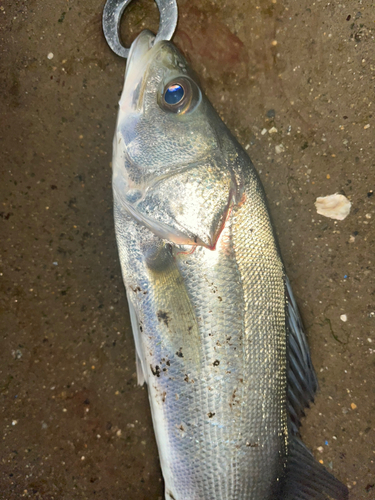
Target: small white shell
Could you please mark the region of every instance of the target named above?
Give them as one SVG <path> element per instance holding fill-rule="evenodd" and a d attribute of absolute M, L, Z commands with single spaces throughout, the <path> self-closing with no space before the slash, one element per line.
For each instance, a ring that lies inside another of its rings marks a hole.
<path fill-rule="evenodd" d="M 318 214 L 328 217 L 332 219 L 340 220 L 344 220 L 348 215 L 350 213 L 351 203 L 345 196 L 337 193 L 324 197 L 319 197 L 316 199 L 315 206 Z"/>

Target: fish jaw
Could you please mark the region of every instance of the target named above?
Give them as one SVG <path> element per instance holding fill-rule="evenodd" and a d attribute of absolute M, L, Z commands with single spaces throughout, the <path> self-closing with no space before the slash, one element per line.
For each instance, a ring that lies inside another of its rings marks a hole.
<path fill-rule="evenodd" d="M 119 103 L 119 120 L 123 119 L 123 115 L 128 115 L 137 105 L 138 101 L 137 97 L 144 77 L 144 69 L 148 64 L 151 52 L 152 46 L 155 36 L 148 30 L 143 30 L 140 34 L 132 43 L 125 71 L 125 82 Z"/>

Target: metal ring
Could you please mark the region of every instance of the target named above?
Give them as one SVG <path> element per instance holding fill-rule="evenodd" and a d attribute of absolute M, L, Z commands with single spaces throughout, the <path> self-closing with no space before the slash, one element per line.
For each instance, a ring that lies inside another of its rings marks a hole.
<path fill-rule="evenodd" d="M 132 0 L 107 0 L 103 12 L 103 16 L 102 23 L 104 35 L 111 49 L 120 57 L 127 58 L 129 54 L 130 49 L 123 46 L 120 39 L 120 23 L 123 12 Z M 178 16 L 178 12 L 176 0 L 156 0 L 160 15 L 159 30 L 156 36 L 154 43 L 163 40 L 171 40 L 177 25 Z"/>

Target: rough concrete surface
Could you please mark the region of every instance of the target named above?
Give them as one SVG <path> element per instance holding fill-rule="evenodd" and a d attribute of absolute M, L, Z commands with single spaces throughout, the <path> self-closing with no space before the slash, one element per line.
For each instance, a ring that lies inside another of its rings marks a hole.
<path fill-rule="evenodd" d="M 164 494 L 145 388 L 136 385 L 134 348 L 114 235 L 111 183 L 111 143 L 126 62 L 110 51 L 101 32 L 102 0 L 1 0 L 0 5 L 0 156 L 1 297 L 0 392 L 1 397 L 0 498 L 138 500 L 159 500 Z M 306 327 L 321 388 L 303 423 L 303 438 L 318 459 L 350 488 L 352 500 L 375 499 L 375 297 L 374 266 L 375 230 L 374 99 L 375 65 L 374 54 L 375 2 L 371 0 L 322 1 L 318 0 L 179 0 L 180 16 L 175 42 L 189 58 L 214 106 L 250 154 L 264 183 L 284 259 Z M 128 9 L 123 24 L 123 37 L 128 43 L 146 26 L 157 30 L 158 12 L 152 0 L 136 0 Z M 317 214 L 314 205 L 317 196 L 344 193 L 353 203 L 347 219 L 337 222 Z"/>

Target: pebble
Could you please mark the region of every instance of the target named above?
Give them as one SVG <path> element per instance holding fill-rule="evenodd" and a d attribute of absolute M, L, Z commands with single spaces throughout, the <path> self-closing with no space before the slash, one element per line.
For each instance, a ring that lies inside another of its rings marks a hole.
<path fill-rule="evenodd" d="M 355 403 L 351 403 L 351 409 L 353 410 L 357 409 L 357 405 Z"/>
<path fill-rule="evenodd" d="M 51 51 L 50 53 L 48 53 L 47 57 L 49 60 L 53 59 L 54 55 Z"/>
<path fill-rule="evenodd" d="M 351 203 L 345 196 L 338 193 L 323 197 L 319 197 L 316 199 L 315 206 L 318 214 L 328 217 L 332 219 L 340 220 L 344 220 L 350 213 Z"/>
<path fill-rule="evenodd" d="M 346 314 L 344 314 L 340 315 L 340 317 L 341 321 L 346 322 L 347 322 L 347 318 L 348 319 Z"/>
<path fill-rule="evenodd" d="M 269 132 L 269 134 L 277 133 L 278 131 L 276 127 L 271 127 L 273 128 L 270 128 L 268 132 Z"/>
<path fill-rule="evenodd" d="M 279 154 L 285 152 L 285 148 L 284 145 L 280 144 L 275 146 L 275 150 L 276 154 Z"/>
<path fill-rule="evenodd" d="M 323 447 L 321 446 L 316 449 L 321 453 L 323 453 Z"/>

